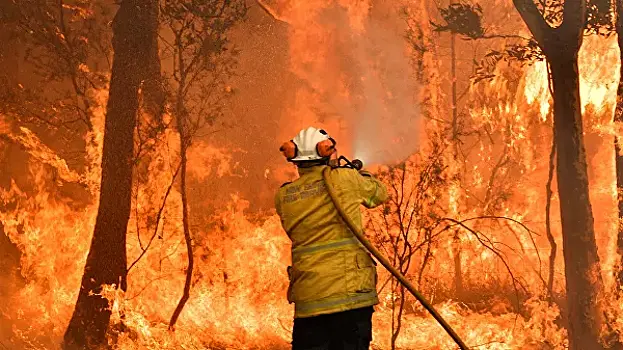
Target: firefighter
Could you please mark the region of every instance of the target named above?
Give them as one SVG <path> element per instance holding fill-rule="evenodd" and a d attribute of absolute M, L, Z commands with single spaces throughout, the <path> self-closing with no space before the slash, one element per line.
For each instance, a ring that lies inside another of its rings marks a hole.
<path fill-rule="evenodd" d="M 335 153 L 336 142 L 323 130 L 310 127 L 303 130 L 292 140 L 284 144 L 280 150 L 288 160 L 297 166 L 300 177 L 293 182 L 284 184 L 278 191 L 275 198 L 275 206 L 283 227 L 292 242 L 292 266 L 288 267 L 289 286 L 287 294 L 287 300 L 295 305 L 292 348 L 296 350 L 348 349 L 357 350 L 368 349 L 372 338 L 372 322 L 373 306 L 378 304 L 376 263 L 345 224 L 328 194 L 322 173 Z M 340 204 L 360 228 L 362 224 L 360 204 L 373 209 L 388 199 L 385 186 L 368 172 L 347 168 L 335 168 L 330 171 L 330 182 L 337 192 Z"/>

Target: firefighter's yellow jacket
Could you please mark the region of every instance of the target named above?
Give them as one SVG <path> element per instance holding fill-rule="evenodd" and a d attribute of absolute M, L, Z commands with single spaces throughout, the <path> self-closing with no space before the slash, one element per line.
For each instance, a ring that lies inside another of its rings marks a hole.
<path fill-rule="evenodd" d="M 323 180 L 322 172 L 326 165 L 299 169 L 300 178 L 281 187 L 275 197 L 275 206 L 284 228 L 292 242 L 292 266 L 288 268 L 290 283 L 288 291 L 288 301 L 295 304 L 295 319 L 339 312 L 378 304 L 378 296 L 376 290 L 377 277 L 375 263 L 341 218 L 330 198 Z M 362 204 L 368 208 L 376 207 L 388 199 L 385 186 L 369 174 L 352 169 L 338 168 L 330 170 L 330 178 L 341 205 L 357 225 L 361 228 L 362 222 L 360 208 Z"/>

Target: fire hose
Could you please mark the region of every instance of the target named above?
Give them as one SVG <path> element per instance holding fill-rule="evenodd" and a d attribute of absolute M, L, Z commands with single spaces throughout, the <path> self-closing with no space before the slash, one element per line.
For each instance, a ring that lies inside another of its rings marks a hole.
<path fill-rule="evenodd" d="M 470 350 L 451 327 L 426 299 L 423 295 L 421 295 L 402 273 L 393 266 L 386 257 L 381 254 L 365 237 L 363 231 L 357 227 L 350 217 L 346 214 L 343 208 L 338 201 L 337 196 L 329 178 L 329 173 L 333 168 L 328 167 L 323 170 L 323 178 L 331 199 L 339 214 L 358 240 L 401 284 L 414 296 L 445 330 L 459 347 L 462 350 Z M 359 170 L 363 164 L 356 159 L 352 163 L 346 160 L 353 168 Z"/>

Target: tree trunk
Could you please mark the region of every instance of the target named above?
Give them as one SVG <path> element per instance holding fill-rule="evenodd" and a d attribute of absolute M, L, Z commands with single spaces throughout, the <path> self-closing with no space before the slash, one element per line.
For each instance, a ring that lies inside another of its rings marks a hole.
<path fill-rule="evenodd" d="M 186 272 L 186 278 L 182 296 L 173 314 L 169 324 L 169 329 L 173 329 L 185 305 L 189 298 L 192 280 L 192 276 L 194 267 L 194 259 L 192 243 L 192 237 L 190 232 L 189 223 L 188 203 L 186 183 L 187 167 L 187 148 L 189 141 L 187 136 L 184 136 L 183 128 L 180 128 L 181 150 L 181 189 L 183 218 L 183 227 L 188 257 L 188 266 Z"/>
<path fill-rule="evenodd" d="M 615 282 L 617 294 L 621 294 L 621 289 L 623 286 L 623 261 L 621 261 L 623 256 L 623 156 L 621 146 L 622 139 L 615 137 L 615 160 L 616 168 L 618 213 L 619 221 L 618 226 L 617 249 L 619 256 L 619 262 L 618 267 L 615 271 Z M 620 74 L 617 93 L 616 107 L 614 117 L 614 123 L 623 123 L 623 1 L 617 0 L 617 16 L 616 29 L 618 40 L 619 50 L 621 54 L 621 61 Z"/>
<path fill-rule="evenodd" d="M 169 329 L 174 330 L 175 324 L 189 298 L 192 280 L 192 276 L 194 267 L 194 259 L 192 243 L 192 237 L 190 231 L 189 222 L 188 203 L 186 183 L 187 175 L 187 152 L 192 140 L 192 133 L 189 127 L 190 122 L 188 114 L 186 113 L 184 97 L 184 91 L 186 87 L 186 79 L 183 55 L 183 50 L 179 47 L 179 60 L 180 80 L 177 93 L 176 112 L 177 125 L 180 141 L 181 173 L 180 187 L 182 202 L 182 218 L 183 228 L 188 257 L 188 266 L 186 272 L 186 278 L 182 296 L 177 306 L 172 315 L 169 325 Z"/>
<path fill-rule="evenodd" d="M 598 350 L 604 348 L 600 342 L 600 330 L 605 324 L 602 309 L 603 285 L 595 235 L 594 222 L 590 200 L 585 149 L 583 141 L 583 130 L 579 89 L 578 56 L 587 19 L 587 0 L 568 0 L 564 2 L 563 23 L 556 29 L 552 28 L 543 17 L 533 0 L 512 0 L 515 6 L 550 63 L 554 105 L 554 135 L 556 151 L 556 170 L 560 207 L 566 284 L 569 345 L 570 350 Z"/>
<path fill-rule="evenodd" d="M 557 165 L 556 169 L 563 236 L 563 253 L 565 264 L 566 290 L 568 302 L 569 340 L 570 350 L 595 350 L 603 348 L 599 341 L 600 337 L 600 327 L 603 323 L 600 301 L 603 286 L 595 236 L 593 215 L 589 197 L 589 189 L 585 151 L 583 140 L 583 131 L 579 87 L 579 79 L 577 57 L 579 47 L 573 49 L 563 45 L 564 40 L 559 40 L 558 50 L 549 50 L 548 59 L 551 65 L 554 95 L 554 117 L 555 137 L 557 148 Z"/>
<path fill-rule="evenodd" d="M 397 315 L 395 317 L 395 325 L 393 322 L 392 324 L 391 350 L 396 350 L 397 346 L 397 340 L 400 334 L 401 329 L 402 325 L 402 317 L 404 312 L 405 302 L 405 287 L 397 283 L 397 286 L 400 290 L 400 302 L 399 302 Z M 395 301 L 393 306 L 395 308 Z M 391 298 L 394 298 L 393 294 Z"/>
<path fill-rule="evenodd" d="M 75 309 L 65 334 L 63 349 L 93 349 L 105 343 L 111 313 L 106 299 L 93 293 L 100 293 L 104 284 L 114 284 L 126 291 L 127 286 L 126 232 L 131 208 L 131 198 L 133 146 L 133 137 L 138 107 L 138 91 L 145 74 L 144 59 L 149 53 L 154 42 L 153 36 L 157 34 L 157 16 L 152 16 L 158 5 L 156 0 L 124 0 L 121 4 L 113 22 L 113 40 L 114 58 L 107 109 L 103 147 L 100 201 L 93 236 Z"/>
<path fill-rule="evenodd" d="M 457 89 L 456 60 L 456 34 L 452 31 L 450 37 L 451 61 L 451 90 L 452 104 L 451 108 L 452 112 L 452 132 L 453 154 L 455 163 L 459 164 L 459 149 L 458 151 L 459 135 L 458 106 Z M 463 297 L 463 285 L 461 259 L 461 243 L 459 230 L 456 230 L 454 238 L 453 253 L 454 269 L 454 277 L 455 297 L 459 299 Z M 463 175 L 461 170 L 461 178 Z"/>
<path fill-rule="evenodd" d="M 164 86 L 164 80 L 161 71 L 161 62 L 159 54 L 158 35 L 159 11 L 158 2 L 154 2 L 154 6 L 149 10 L 149 24 L 153 33 L 150 37 L 150 44 L 148 54 L 145 60 L 145 75 L 142 87 L 143 103 L 145 111 L 158 123 L 162 123 L 162 117 L 165 111 L 166 97 L 166 92 Z"/>
<path fill-rule="evenodd" d="M 555 131 L 552 137 L 552 143 L 549 162 L 548 179 L 546 185 L 546 201 L 545 216 L 546 234 L 550 245 L 549 268 L 547 285 L 549 302 L 551 305 L 554 301 L 554 279 L 556 256 L 558 247 L 551 229 L 551 201 L 553 193 L 552 187 L 552 183 L 554 175 L 556 152 L 556 144 Z"/>

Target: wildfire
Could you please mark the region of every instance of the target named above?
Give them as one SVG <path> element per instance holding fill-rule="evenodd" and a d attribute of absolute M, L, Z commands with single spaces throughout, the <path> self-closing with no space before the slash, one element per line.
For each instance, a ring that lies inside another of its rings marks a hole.
<path fill-rule="evenodd" d="M 304 124 L 324 126 L 339 140 L 342 154 L 364 154 L 378 164 L 387 158 L 376 157 L 374 147 L 388 140 L 398 140 L 389 152 L 397 152 L 397 144 L 420 145 L 419 152 L 410 152 L 404 168 L 384 166 L 375 167 L 389 185 L 397 186 L 396 197 L 410 192 L 414 197 L 385 212 L 381 209 L 368 214 L 369 234 L 386 252 L 394 255 L 408 244 L 400 240 L 408 217 L 393 217 L 397 207 L 416 216 L 408 243 L 421 244 L 407 272 L 467 344 L 483 349 L 538 349 L 545 344 L 554 349 L 566 349 L 567 333 L 557 322 L 561 310 L 546 301 L 550 246 L 545 231 L 545 204 L 551 142 L 551 101 L 545 61 L 522 67 L 510 65 L 496 68 L 496 77 L 471 90 L 467 126 L 481 135 L 465 139 L 474 147 L 464 161 L 427 131 L 441 131 L 441 88 L 431 52 L 424 54 L 429 86 L 404 86 L 395 71 L 410 65 L 404 38 L 392 38 L 384 54 L 371 49 L 370 36 L 381 42 L 395 33 L 370 22 L 374 10 L 368 1 L 316 1 L 278 2 L 275 7 L 288 24 L 290 68 L 301 82 L 281 118 L 280 139 L 286 139 Z M 289 347 L 293 309 L 286 300 L 290 244 L 275 213 L 250 214 L 250 202 L 232 192 L 227 207 L 206 211 L 208 198 L 193 198 L 191 223 L 196 263 L 191 296 L 173 332 L 167 324 L 181 294 L 188 262 L 181 220 L 181 196 L 175 182 L 179 148 L 177 131 L 170 127 L 136 175 L 127 243 L 129 273 L 127 294 L 109 285 L 102 293 L 110 300 L 115 347 L 119 349 L 276 349 Z M 15 348 L 54 349 L 59 345 L 75 304 L 97 212 L 107 90 L 90 91 L 92 130 L 85 136 L 87 169 L 80 174 L 26 127 L 16 129 L 0 114 L 0 141 L 19 146 L 28 167 L 24 179 L 13 179 L 7 188 L 0 187 L 0 222 L 7 237 L 18 248 L 22 285 L 3 303 L 0 347 L 6 342 Z M 613 140 L 620 126 L 612 125 L 619 65 L 617 38 L 587 37 L 580 53 L 581 92 L 590 172 L 591 198 L 604 280 L 611 287 L 616 254 L 617 215 Z M 396 304 L 404 307 L 397 349 L 453 349 L 453 342 L 421 306 L 393 285 L 386 271 L 379 268 L 380 303 L 374 315 L 374 347 L 389 350 L 396 323 Z M 189 177 L 197 183 L 224 176 L 247 176 L 236 155 L 251 151 L 244 145 L 216 145 L 200 139 L 189 150 Z M 552 197 L 552 233 L 558 246 L 552 294 L 564 295 L 564 269 L 558 198 Z M 410 119 L 416 99 L 426 94 L 432 119 Z M 74 184 L 89 198 L 69 199 L 59 189 Z M 296 176 L 285 165 L 270 175 L 285 178 Z M 623 307 L 613 301 L 612 313 L 623 313 Z M 418 8 L 420 22 L 428 18 L 425 8 Z M 129 331 L 118 333 L 113 328 L 122 322 Z M 623 322 L 618 318 L 612 327 L 623 330 Z M 403 181 L 389 174 L 407 173 Z M 403 138 L 401 127 L 416 140 Z M 390 157 L 392 162 L 406 157 L 402 154 Z M 379 129 L 384 126 L 392 128 L 386 135 Z M 460 271 L 460 288 L 456 278 L 458 267 Z M 463 287 L 463 295 L 452 293 Z"/>

